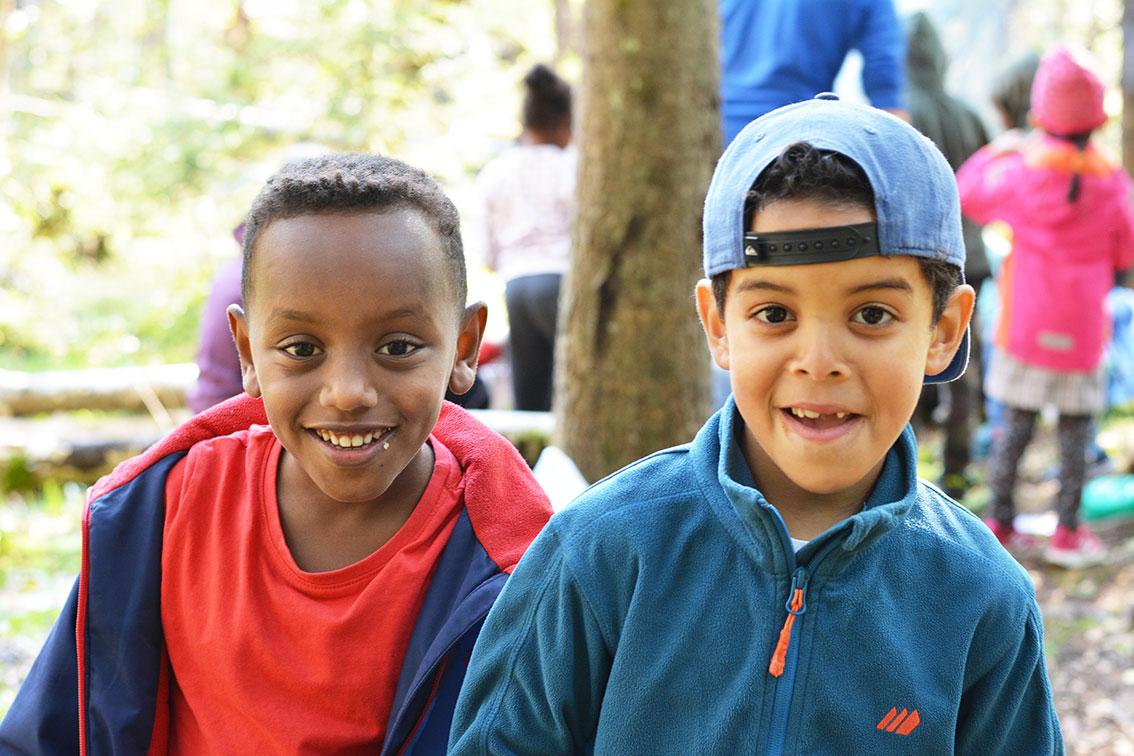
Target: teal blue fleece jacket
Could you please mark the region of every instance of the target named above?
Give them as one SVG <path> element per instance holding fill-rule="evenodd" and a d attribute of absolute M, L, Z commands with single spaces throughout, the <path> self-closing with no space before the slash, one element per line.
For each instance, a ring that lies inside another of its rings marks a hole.
<path fill-rule="evenodd" d="M 556 515 L 523 557 L 486 620 L 475 647 L 453 721 L 449 754 L 703 754 L 1062 754 L 1062 740 L 1044 664 L 1041 619 L 1029 578 L 977 518 L 916 476 L 916 440 L 908 427 L 892 449 L 863 511 L 831 528 L 794 554 L 782 518 L 756 489 L 735 438 L 740 419 L 731 398 L 689 445 L 653 454 L 594 485 L 570 508 Z"/>

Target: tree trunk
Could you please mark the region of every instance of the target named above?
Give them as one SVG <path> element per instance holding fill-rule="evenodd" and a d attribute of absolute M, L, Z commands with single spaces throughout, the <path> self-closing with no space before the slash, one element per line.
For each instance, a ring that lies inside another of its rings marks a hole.
<path fill-rule="evenodd" d="M 557 64 L 564 59 L 578 53 L 579 48 L 577 16 L 573 0 L 554 0 L 554 17 L 556 40 L 556 53 L 555 60 Z"/>
<path fill-rule="evenodd" d="M 690 440 L 708 413 L 708 353 L 693 307 L 692 290 L 701 270 L 700 217 L 711 169 L 720 148 L 718 103 L 717 8 L 715 0 L 588 0 L 584 12 L 581 147 L 572 271 L 564 288 L 557 366 L 556 441 L 592 481 L 651 451 Z"/>
<path fill-rule="evenodd" d="M 224 33 L 225 44 L 238 53 L 246 51 L 251 35 L 251 23 L 246 11 L 244 0 L 236 0 L 233 17 Z"/>
<path fill-rule="evenodd" d="M 1134 172 L 1134 0 L 1125 0 L 1122 20 L 1123 40 L 1123 59 L 1121 85 L 1123 96 L 1122 137 L 1122 159 L 1124 168 L 1129 172 Z"/>
<path fill-rule="evenodd" d="M 173 72 L 169 41 L 171 10 L 171 0 L 152 0 L 147 4 L 148 8 L 141 38 L 139 54 L 141 63 L 139 70 L 142 74 L 141 84 L 148 85 L 159 83 L 167 90 L 171 88 L 173 81 Z"/>
<path fill-rule="evenodd" d="M 10 92 L 9 71 L 10 43 L 7 28 L 8 20 L 16 6 L 15 0 L 0 0 L 0 120 L 0 133 L 6 133 L 8 125 L 7 119 L 10 114 L 9 101 Z"/>

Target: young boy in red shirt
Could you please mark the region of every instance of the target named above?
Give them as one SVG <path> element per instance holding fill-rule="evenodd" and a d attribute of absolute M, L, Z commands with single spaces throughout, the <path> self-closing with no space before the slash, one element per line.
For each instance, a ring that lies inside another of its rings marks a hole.
<path fill-rule="evenodd" d="M 441 753 L 446 745 L 452 710 L 479 627 L 513 566 L 551 513 L 546 499 L 515 449 L 463 411 L 442 401 L 447 388 L 461 394 L 472 385 L 487 308 L 481 303 L 465 306 L 466 282 L 457 211 L 438 185 L 423 173 L 388 157 L 336 154 L 288 164 L 266 184 L 249 213 L 244 244 L 243 307 L 229 308 L 247 394 L 197 416 L 145 454 L 124 464 L 91 490 L 84 519 L 82 575 L 0 730 L 0 751 L 43 753 Z"/>

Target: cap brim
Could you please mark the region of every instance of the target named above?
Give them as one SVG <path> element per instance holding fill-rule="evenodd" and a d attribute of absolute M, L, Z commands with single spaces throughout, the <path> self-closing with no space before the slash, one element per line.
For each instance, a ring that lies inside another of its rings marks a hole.
<path fill-rule="evenodd" d="M 924 383 L 929 384 L 937 384 L 951 382 L 961 377 L 964 373 L 969 360 L 970 344 L 970 330 L 967 326 L 962 341 L 956 353 L 947 368 L 939 374 L 925 376 Z"/>

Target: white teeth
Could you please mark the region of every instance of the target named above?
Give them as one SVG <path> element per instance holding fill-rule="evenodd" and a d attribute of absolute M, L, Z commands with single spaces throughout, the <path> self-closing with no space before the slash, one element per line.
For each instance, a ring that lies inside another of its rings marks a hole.
<path fill-rule="evenodd" d="M 821 413 L 816 412 L 809 410 L 796 407 L 791 407 L 790 410 L 793 415 L 800 418 L 815 419 L 822 417 Z M 833 413 L 836 418 L 840 420 L 847 418 L 850 413 L 843 411 Z"/>
<path fill-rule="evenodd" d="M 346 434 L 340 435 L 332 431 L 324 430 L 316 430 L 315 433 L 324 441 L 340 448 L 354 448 L 363 446 L 372 443 L 376 435 L 373 431 L 365 434 Z"/>

